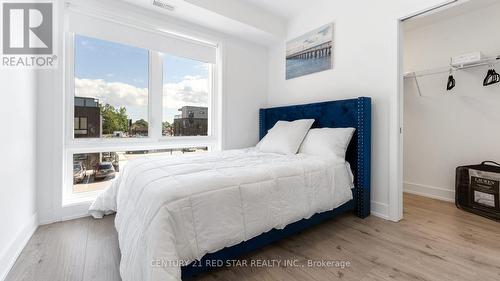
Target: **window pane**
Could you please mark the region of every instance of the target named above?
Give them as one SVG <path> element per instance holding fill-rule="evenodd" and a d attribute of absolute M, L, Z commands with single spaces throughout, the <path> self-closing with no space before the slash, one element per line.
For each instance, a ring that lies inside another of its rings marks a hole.
<path fill-rule="evenodd" d="M 80 117 L 80 124 L 79 128 L 82 129 L 87 129 L 87 119 L 86 117 L 82 117 L 81 119 Z"/>
<path fill-rule="evenodd" d="M 162 132 L 163 136 L 204 136 L 208 135 L 208 129 L 209 115 L 208 117 L 210 94 L 210 70 L 211 64 L 189 59 L 174 56 L 163 53 L 163 128 Z"/>
<path fill-rule="evenodd" d="M 86 118 L 85 127 L 80 120 L 80 129 L 75 126 L 75 138 L 105 138 L 118 137 L 122 138 L 137 137 L 144 137 L 148 135 L 148 110 L 149 54 L 148 50 L 129 46 L 117 43 L 76 35 L 75 40 L 75 76 L 74 80 L 75 88 L 74 108 L 75 117 Z"/>
<path fill-rule="evenodd" d="M 112 180 L 116 177 L 127 162 L 132 159 L 145 156 L 145 154 L 170 156 L 171 155 L 182 155 L 196 153 L 200 153 L 208 151 L 208 147 L 189 147 L 191 148 L 170 149 L 148 150 L 137 151 L 115 152 L 90 153 L 76 154 L 73 155 L 73 192 L 78 193 L 87 192 L 105 189 L 110 185 Z"/>
<path fill-rule="evenodd" d="M 76 117 L 74 119 L 74 129 L 76 130 L 80 129 L 79 126 L 79 119 L 80 118 Z"/>

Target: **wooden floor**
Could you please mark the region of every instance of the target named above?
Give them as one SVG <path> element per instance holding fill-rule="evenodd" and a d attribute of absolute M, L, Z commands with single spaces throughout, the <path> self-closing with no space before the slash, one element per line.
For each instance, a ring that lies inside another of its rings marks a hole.
<path fill-rule="evenodd" d="M 463 280 L 500 281 L 500 224 L 459 210 L 452 204 L 416 196 L 405 194 L 404 219 L 399 223 L 392 223 L 372 216 L 363 220 L 347 214 L 243 257 L 244 260 L 291 260 L 298 259 L 299 265 L 307 265 L 307 260 L 340 260 L 349 261 L 351 266 L 343 269 L 334 267 L 295 267 L 291 266 L 226 268 L 200 275 L 196 280 L 287 280 L 420 280 L 452 281 Z M 120 256 L 112 216 L 101 220 L 86 218 L 43 226 L 38 229 L 20 256 L 6 280 L 11 281 L 25 280 L 48 281 L 66 280 L 70 281 L 91 280 L 120 281 L 118 269 Z"/>

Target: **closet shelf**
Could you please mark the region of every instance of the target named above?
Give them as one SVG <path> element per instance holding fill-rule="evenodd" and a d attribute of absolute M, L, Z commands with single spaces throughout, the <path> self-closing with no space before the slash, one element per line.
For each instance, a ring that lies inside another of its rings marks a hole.
<path fill-rule="evenodd" d="M 421 71 L 417 71 L 405 73 L 404 78 L 414 78 L 432 75 L 440 74 L 445 73 L 449 73 L 450 69 L 452 69 L 456 71 L 458 70 L 462 70 L 483 66 L 493 65 L 500 62 L 500 54 L 499 56 L 486 58 L 479 61 L 473 64 L 470 64 L 458 66 L 453 66 L 450 64 L 449 66 L 445 67 L 430 69 Z"/>
<path fill-rule="evenodd" d="M 451 75 L 453 71 L 463 70 L 483 66 L 491 66 L 491 67 L 500 62 L 500 55 L 493 57 L 485 58 L 475 63 L 463 65 L 455 66 L 451 65 L 451 62 L 448 67 L 444 67 L 426 70 L 422 71 L 405 73 L 404 78 L 413 78 L 415 81 L 419 96 L 422 97 L 422 95 L 418 79 L 418 77 L 428 76 L 433 75 L 446 73 L 450 73 L 450 77 L 453 79 Z M 454 85 L 454 79 L 453 82 Z"/>

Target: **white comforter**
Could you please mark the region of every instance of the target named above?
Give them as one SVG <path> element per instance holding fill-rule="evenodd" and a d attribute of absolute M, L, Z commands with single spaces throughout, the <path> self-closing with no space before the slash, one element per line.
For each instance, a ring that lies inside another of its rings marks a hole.
<path fill-rule="evenodd" d="M 280 229 L 291 223 L 311 216 L 316 213 L 331 210 L 352 199 L 352 175 L 347 163 L 340 163 L 318 157 L 300 154 L 290 156 L 257 152 L 255 148 L 177 157 L 173 156 L 151 156 L 129 161 L 111 187 L 104 191 L 91 206 L 90 211 L 95 218 L 114 211 L 117 212 L 115 223 L 117 229 L 122 257 L 120 267 L 121 276 L 124 281 L 151 280 L 180 280 L 180 266 L 200 258 L 207 253 L 217 251 L 225 247 L 234 245 L 275 228 Z"/>

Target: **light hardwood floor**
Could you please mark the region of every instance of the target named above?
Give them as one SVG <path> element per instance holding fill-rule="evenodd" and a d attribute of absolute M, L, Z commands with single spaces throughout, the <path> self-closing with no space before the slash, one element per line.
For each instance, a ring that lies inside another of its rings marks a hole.
<path fill-rule="evenodd" d="M 456 281 L 489 280 L 500 281 L 500 224 L 459 210 L 452 204 L 413 195 L 405 194 L 404 219 L 399 223 L 392 223 L 372 216 L 364 220 L 351 215 L 344 215 L 243 257 L 244 260 L 298 259 L 300 264 L 307 264 L 307 260 L 343 260 L 351 262 L 351 266 L 343 269 L 332 267 L 287 267 L 281 266 L 262 268 L 250 267 L 226 268 L 203 274 L 195 279 L 200 281 L 227 280 L 287 280 L 417 280 Z M 116 232 L 113 225 L 114 216 L 101 220 L 86 218 L 43 226 L 38 229 L 20 256 L 6 280 L 11 281 L 25 280 L 48 281 L 67 280 L 71 281 L 90 280 L 120 281 L 118 269 L 120 257 Z"/>

